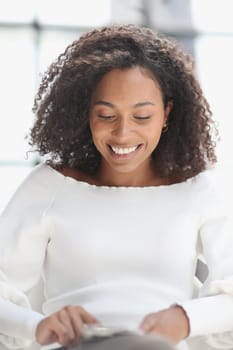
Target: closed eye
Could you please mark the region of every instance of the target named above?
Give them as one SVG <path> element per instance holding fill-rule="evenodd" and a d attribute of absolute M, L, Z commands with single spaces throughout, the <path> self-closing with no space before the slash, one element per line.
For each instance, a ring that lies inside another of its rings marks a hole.
<path fill-rule="evenodd" d="M 98 115 L 98 118 L 103 119 L 111 119 L 115 117 L 112 115 Z"/>
<path fill-rule="evenodd" d="M 142 120 L 146 120 L 151 118 L 150 114 L 149 116 L 134 116 L 135 119 Z"/>

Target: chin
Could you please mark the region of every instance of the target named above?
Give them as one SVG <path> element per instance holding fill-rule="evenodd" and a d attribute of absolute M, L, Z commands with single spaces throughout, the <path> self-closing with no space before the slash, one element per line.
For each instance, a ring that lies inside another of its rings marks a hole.
<path fill-rule="evenodd" d="M 111 170 L 117 173 L 128 174 L 130 173 L 139 171 L 139 167 L 131 166 L 110 166 Z"/>

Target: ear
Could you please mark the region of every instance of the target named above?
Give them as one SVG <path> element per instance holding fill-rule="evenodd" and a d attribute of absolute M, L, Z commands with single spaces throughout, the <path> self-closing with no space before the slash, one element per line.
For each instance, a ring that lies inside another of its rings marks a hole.
<path fill-rule="evenodd" d="M 173 101 L 172 100 L 168 101 L 168 102 L 165 108 L 164 119 L 164 123 L 166 124 L 169 118 L 170 113 L 173 107 Z"/>

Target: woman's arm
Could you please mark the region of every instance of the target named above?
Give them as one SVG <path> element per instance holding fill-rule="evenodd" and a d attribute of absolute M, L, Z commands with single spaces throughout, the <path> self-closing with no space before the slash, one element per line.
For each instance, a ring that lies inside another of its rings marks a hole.
<path fill-rule="evenodd" d="M 205 336 L 208 343 L 216 348 L 232 349 L 233 345 L 233 256 L 232 252 L 233 242 L 233 222 L 230 214 L 229 209 L 210 183 L 207 183 L 203 192 L 203 198 L 200 202 L 200 207 L 205 214 L 203 215 L 200 226 L 199 233 L 201 252 L 208 266 L 208 277 L 200 289 L 199 298 L 193 300 L 189 300 L 179 303 L 184 309 L 189 317 L 190 327 L 190 336 Z"/>
<path fill-rule="evenodd" d="M 209 181 L 205 177 L 198 188 L 198 191 L 194 190 L 194 199 L 197 204 L 197 211 L 199 219 L 199 238 L 198 253 L 203 255 L 208 266 L 209 273 L 207 279 L 201 288 L 197 299 L 179 301 L 180 310 L 173 306 L 167 309 L 147 316 L 144 320 L 141 326 L 145 332 L 153 332 L 158 333 L 167 337 L 175 343 L 185 337 L 202 336 L 202 339 L 206 339 L 208 343 L 216 348 L 223 349 L 233 349 L 233 224 L 227 208 Z"/>
<path fill-rule="evenodd" d="M 44 316 L 30 309 L 30 304 L 26 295 L 37 283 L 40 277 L 50 233 L 53 228 L 52 223 L 47 215 L 47 211 L 53 200 L 59 184 L 50 180 L 45 167 L 41 166 L 35 168 L 18 189 L 2 214 L 0 220 L 0 312 L 0 342 L 10 348 L 14 348 L 27 346 L 30 341 L 34 339 L 35 329 L 38 323 Z"/>

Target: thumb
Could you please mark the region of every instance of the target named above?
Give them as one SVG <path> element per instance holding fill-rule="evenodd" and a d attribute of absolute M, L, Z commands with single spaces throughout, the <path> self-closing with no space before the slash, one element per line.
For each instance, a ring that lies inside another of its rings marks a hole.
<path fill-rule="evenodd" d="M 154 324 L 155 321 L 154 320 L 152 316 L 153 315 L 147 315 L 142 321 L 140 325 L 139 326 L 139 330 L 144 333 L 149 333 Z"/>

